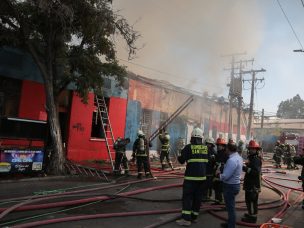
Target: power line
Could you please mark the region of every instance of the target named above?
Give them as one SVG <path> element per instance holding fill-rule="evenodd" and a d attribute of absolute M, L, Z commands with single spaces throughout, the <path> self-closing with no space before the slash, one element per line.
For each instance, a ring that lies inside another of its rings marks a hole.
<path fill-rule="evenodd" d="M 289 19 L 282 6 L 279 0 L 277 0 L 277 2 L 279 6 L 285 17 L 285 18 L 287 21 L 292 30 L 294 35 L 302 49 L 302 50 L 304 49 L 302 44 L 295 31 Z M 301 0 L 302 2 L 303 4 L 303 0 Z"/>
<path fill-rule="evenodd" d="M 179 75 L 177 75 L 163 71 L 147 66 L 140 64 L 136 63 L 126 60 L 120 58 L 116 58 L 124 62 L 126 62 L 133 65 L 138 66 L 142 68 L 162 74 L 170 76 L 172 76 L 179 79 L 180 80 L 186 81 L 185 80 L 185 78 Z M 224 87 L 213 85 L 215 84 L 203 83 L 209 87 L 217 88 L 222 90 L 226 90 L 225 89 Z"/>

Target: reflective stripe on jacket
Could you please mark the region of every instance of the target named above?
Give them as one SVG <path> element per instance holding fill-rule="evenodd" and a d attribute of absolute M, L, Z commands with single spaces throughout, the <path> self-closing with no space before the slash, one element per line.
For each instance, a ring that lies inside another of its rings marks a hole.
<path fill-rule="evenodd" d="M 181 156 L 178 157 L 179 162 L 183 164 L 183 163 L 187 163 L 185 174 L 185 180 L 197 181 L 201 181 L 206 180 L 206 168 L 208 161 L 208 150 L 207 146 L 200 144 L 201 145 L 197 145 L 187 144 L 181 152 Z"/>

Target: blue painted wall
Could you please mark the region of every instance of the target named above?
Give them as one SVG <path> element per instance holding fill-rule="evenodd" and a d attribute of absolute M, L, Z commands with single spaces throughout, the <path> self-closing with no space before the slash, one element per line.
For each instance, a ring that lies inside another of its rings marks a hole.
<path fill-rule="evenodd" d="M 27 53 L 20 50 L 7 47 L 0 47 L 0 76 L 18 79 L 23 80 L 28 80 L 43 83 L 43 79 L 39 69 L 36 64 L 32 58 L 30 54 Z M 112 96 L 116 97 L 127 98 L 128 89 L 126 88 L 117 87 L 117 81 L 112 77 L 108 77 L 110 84 L 109 88 L 103 88 L 104 94 L 107 98 Z M 68 89 L 73 90 L 75 89 L 75 84 L 71 83 L 68 87 Z M 128 82 L 125 83 L 128 84 Z"/>
<path fill-rule="evenodd" d="M 180 137 L 184 139 L 186 144 L 187 132 L 187 126 L 186 122 L 182 119 L 180 118 L 176 118 L 172 123 L 171 122 L 167 128 L 167 129 L 170 135 L 171 153 L 172 154 L 177 152 L 177 142 L 179 138 Z"/>
<path fill-rule="evenodd" d="M 30 55 L 26 53 L 19 50 L 6 47 L 1 47 L 0 50 L 0 76 L 2 76 L 23 80 L 29 80 L 38 82 L 42 83 L 43 79 L 40 73 L 40 71 Z"/>
<path fill-rule="evenodd" d="M 140 126 L 139 123 L 140 123 L 141 111 L 141 105 L 139 101 L 136 101 L 128 100 L 127 111 L 126 121 L 125 138 L 130 138 L 130 142 L 127 147 L 127 150 L 132 150 L 133 144 L 137 137 L 137 133 Z"/>

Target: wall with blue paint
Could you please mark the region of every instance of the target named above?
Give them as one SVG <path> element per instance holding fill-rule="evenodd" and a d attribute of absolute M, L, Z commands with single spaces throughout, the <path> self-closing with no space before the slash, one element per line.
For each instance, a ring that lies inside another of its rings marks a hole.
<path fill-rule="evenodd" d="M 152 119 L 151 130 L 150 135 L 158 129 L 160 124 L 160 112 L 158 111 L 151 111 L 152 113 Z M 152 145 L 151 149 L 154 150 L 158 150 L 160 145 L 158 137 L 156 138 L 152 141 Z"/>
<path fill-rule="evenodd" d="M 125 138 L 130 138 L 130 142 L 127 146 L 127 150 L 132 150 L 133 144 L 137 137 L 137 133 L 140 126 L 141 112 L 141 105 L 139 101 L 136 101 L 128 100 L 127 109 L 126 123 L 125 134 Z"/>
<path fill-rule="evenodd" d="M 177 144 L 178 140 L 180 137 L 184 139 L 186 144 L 187 134 L 187 126 L 186 122 L 182 119 L 178 117 L 171 123 L 170 123 L 166 130 L 169 132 L 170 136 L 171 154 L 172 155 L 175 153 L 177 153 Z"/>
<path fill-rule="evenodd" d="M 28 80 L 43 83 L 43 78 L 41 74 L 39 69 L 31 56 L 31 55 L 18 49 L 11 48 L 7 47 L 0 47 L 0 76 L 3 76 L 23 80 Z M 112 77 L 105 77 L 104 81 L 109 80 L 107 86 L 103 88 L 104 94 L 106 97 L 110 97 L 115 96 L 113 97 L 127 98 L 128 90 L 127 85 L 125 89 L 117 85 L 117 81 Z M 67 88 L 71 90 L 75 90 L 75 84 L 71 82 Z M 126 77 L 126 83 L 124 84 L 128 84 L 128 79 Z"/>
<path fill-rule="evenodd" d="M 10 48 L 6 47 L 1 47 L 0 50 L 0 76 L 2 76 L 23 80 L 29 80 L 38 82 L 42 83 L 43 79 L 39 69 L 35 63 L 30 55 L 17 49 Z"/>

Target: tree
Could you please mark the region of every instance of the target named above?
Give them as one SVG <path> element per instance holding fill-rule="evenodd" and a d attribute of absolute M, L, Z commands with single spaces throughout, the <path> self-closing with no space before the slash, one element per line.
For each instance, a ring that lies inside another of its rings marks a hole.
<path fill-rule="evenodd" d="M 122 85 L 124 75 L 127 74 L 125 68 L 119 66 L 116 59 L 115 42 L 117 36 L 122 37 L 125 42 L 129 52 L 129 58 L 133 56 L 137 50 L 135 43 L 139 35 L 128 23 L 125 19 L 112 10 L 111 0 L 1 0 L 0 5 L 0 46 L 5 46 L 15 47 L 26 51 L 30 53 L 41 72 L 44 82 L 46 98 L 46 109 L 48 116 L 48 121 L 50 128 L 50 134 L 53 145 L 52 162 L 50 166 L 53 173 L 59 174 L 64 172 L 64 164 L 65 158 L 63 152 L 57 106 L 57 99 L 59 95 L 71 82 L 75 84 L 76 90 L 86 103 L 88 92 L 92 89 L 100 89 L 102 85 L 104 75 L 114 75 Z"/>
<path fill-rule="evenodd" d="M 277 117 L 283 118 L 296 119 L 304 118 L 304 100 L 302 100 L 300 96 L 297 93 L 297 95 L 292 98 L 293 99 L 288 99 L 284 101 L 281 102 L 278 107 L 277 113 Z"/>

